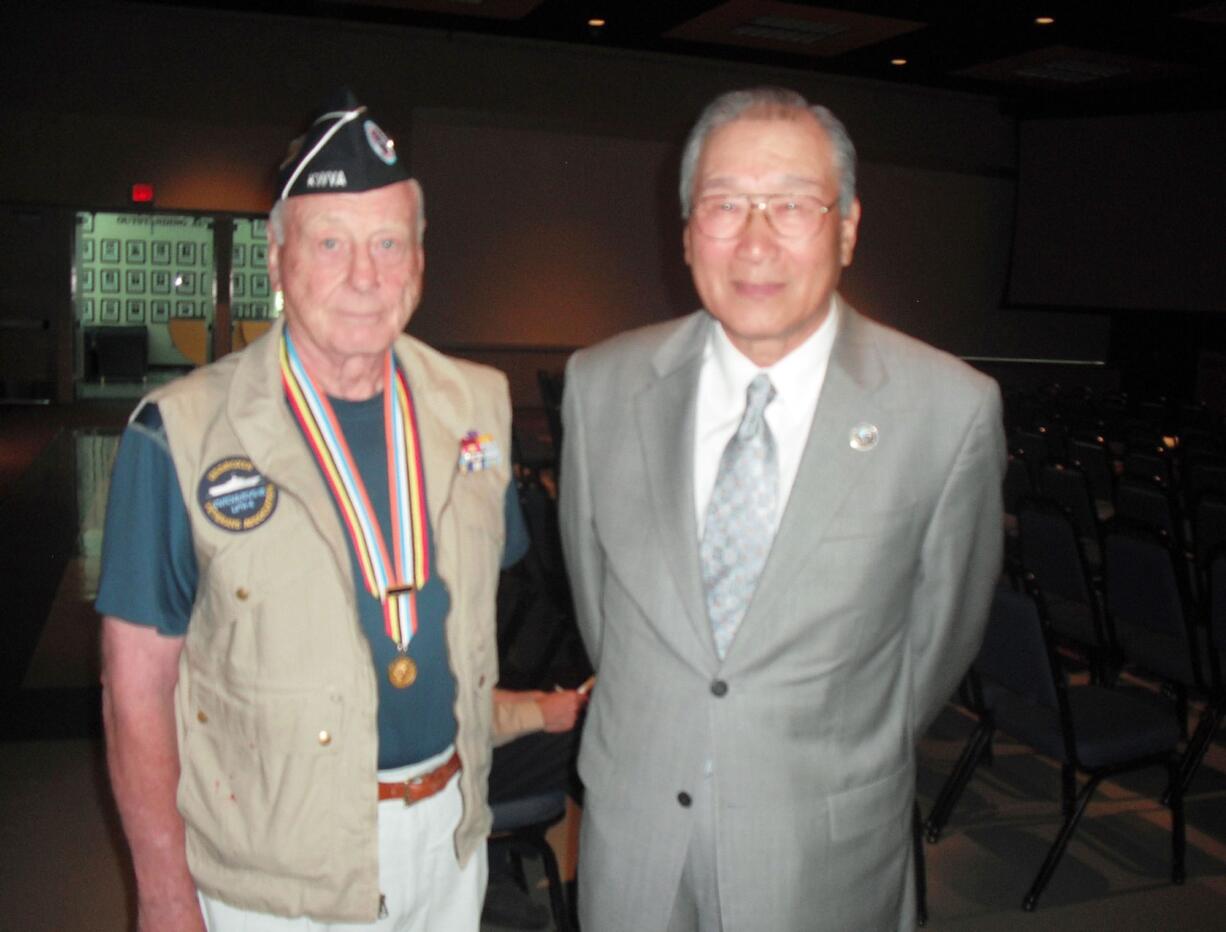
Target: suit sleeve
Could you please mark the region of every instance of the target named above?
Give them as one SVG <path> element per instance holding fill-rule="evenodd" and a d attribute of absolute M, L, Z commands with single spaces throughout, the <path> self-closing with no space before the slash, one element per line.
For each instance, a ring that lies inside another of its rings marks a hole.
<path fill-rule="evenodd" d="M 995 385 L 985 394 L 950 471 L 922 543 L 920 575 L 915 599 L 911 640 L 913 655 L 913 733 L 918 740 L 952 693 L 980 648 L 992 594 L 1000 572 L 1003 549 L 1003 513 L 1001 489 L 1005 459 L 1005 446 L 999 390 Z"/>
<path fill-rule="evenodd" d="M 562 409 L 563 431 L 559 497 L 559 519 L 563 550 L 571 585 L 578 626 L 594 669 L 599 669 L 603 624 L 601 610 L 604 573 L 604 554 L 595 532 L 588 455 L 586 448 L 586 431 L 581 400 L 580 369 L 573 356 L 567 365 Z"/>

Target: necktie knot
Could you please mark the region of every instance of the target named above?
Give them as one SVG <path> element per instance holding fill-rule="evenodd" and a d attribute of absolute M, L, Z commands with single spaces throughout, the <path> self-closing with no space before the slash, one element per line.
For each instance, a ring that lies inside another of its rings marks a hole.
<path fill-rule="evenodd" d="M 744 441 L 756 434 L 761 428 L 764 422 L 764 411 L 776 394 L 775 388 L 766 373 L 759 373 L 749 384 L 746 391 L 746 407 L 737 432 L 739 438 Z"/>

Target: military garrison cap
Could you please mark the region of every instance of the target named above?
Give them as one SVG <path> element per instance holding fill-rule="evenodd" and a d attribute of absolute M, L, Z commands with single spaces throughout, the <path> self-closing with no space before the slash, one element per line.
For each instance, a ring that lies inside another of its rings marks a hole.
<path fill-rule="evenodd" d="M 321 193 L 360 193 L 406 180 L 410 177 L 396 151 L 394 142 L 370 117 L 366 107 L 358 103 L 351 91 L 343 88 L 331 98 L 305 134 L 294 141 L 278 171 L 278 198 Z"/>

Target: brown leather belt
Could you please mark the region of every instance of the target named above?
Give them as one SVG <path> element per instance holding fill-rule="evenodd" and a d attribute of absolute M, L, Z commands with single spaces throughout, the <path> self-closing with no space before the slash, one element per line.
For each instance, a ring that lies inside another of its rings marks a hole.
<path fill-rule="evenodd" d="M 461 769 L 460 758 L 457 751 L 443 764 L 434 770 L 411 778 L 405 781 L 390 783 L 378 782 L 378 800 L 383 801 L 393 799 L 403 799 L 406 806 L 429 798 L 444 788 L 453 775 Z"/>

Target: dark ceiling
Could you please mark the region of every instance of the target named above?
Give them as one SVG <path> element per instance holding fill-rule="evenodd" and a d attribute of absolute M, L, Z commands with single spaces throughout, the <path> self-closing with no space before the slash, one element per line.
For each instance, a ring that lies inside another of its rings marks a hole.
<path fill-rule="evenodd" d="M 776 0 L 671 0 L 656 2 L 559 0 L 259 0 L 178 0 L 180 5 L 463 32 L 763 64 L 991 95 L 1017 113 L 1106 112 L 1219 108 L 1226 105 L 1226 1 L 1162 2 L 1155 0 L 1016 2 L 1012 0 L 946 0 L 942 2 L 851 0 L 780 2 Z M 1047 25 L 1035 21 L 1042 15 L 1055 20 Z"/>

